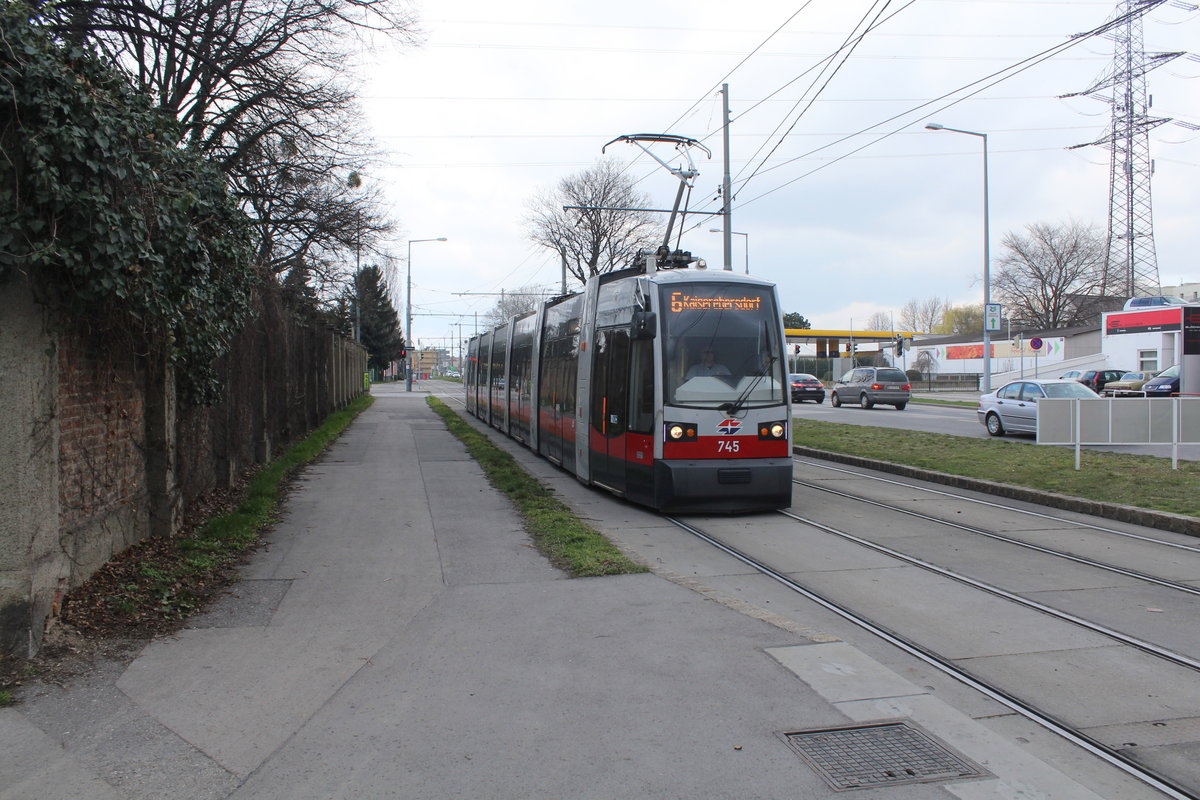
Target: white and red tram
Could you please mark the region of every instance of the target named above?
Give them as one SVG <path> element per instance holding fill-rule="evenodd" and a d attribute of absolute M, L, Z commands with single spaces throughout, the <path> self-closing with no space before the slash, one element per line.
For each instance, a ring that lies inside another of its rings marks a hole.
<path fill-rule="evenodd" d="M 785 507 L 791 504 L 790 407 L 782 320 L 775 287 L 770 282 L 726 271 L 686 268 L 661 270 L 633 268 L 592 277 L 583 292 L 548 300 L 539 309 L 471 339 L 464 378 L 468 411 L 590 484 L 659 510 L 670 512 L 747 512 Z M 708 350 L 722 374 L 694 374 Z"/>

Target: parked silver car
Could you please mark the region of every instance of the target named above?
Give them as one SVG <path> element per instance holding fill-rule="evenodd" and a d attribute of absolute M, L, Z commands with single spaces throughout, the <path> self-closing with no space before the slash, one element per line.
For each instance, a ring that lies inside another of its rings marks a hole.
<path fill-rule="evenodd" d="M 860 367 L 848 371 L 833 385 L 830 396 L 831 404 L 835 407 L 839 407 L 844 403 L 856 403 L 865 409 L 871 409 L 876 403 L 895 406 L 899 410 L 904 409 L 911 397 L 911 384 L 903 371 L 893 367 Z"/>
<path fill-rule="evenodd" d="M 978 418 L 991 436 L 1001 436 L 1007 433 L 1037 433 L 1037 402 L 1043 398 L 1098 398 L 1098 394 L 1082 383 L 1069 379 L 1031 379 L 1010 382 L 994 392 L 982 395 L 979 400 Z"/>

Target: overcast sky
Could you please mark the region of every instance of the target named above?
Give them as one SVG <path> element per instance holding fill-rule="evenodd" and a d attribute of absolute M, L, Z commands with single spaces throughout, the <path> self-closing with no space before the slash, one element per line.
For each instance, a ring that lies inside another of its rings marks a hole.
<path fill-rule="evenodd" d="M 712 160 L 699 153 L 691 209 L 713 211 L 722 177 L 720 84 L 730 84 L 735 201 L 733 267 L 766 278 L 778 283 L 784 310 L 802 313 L 817 328 L 861 327 L 875 311 L 895 312 L 911 298 L 943 297 L 954 303 L 982 303 L 983 243 L 982 138 L 923 128 L 929 122 L 988 134 L 992 256 L 999 254 L 1002 235 L 1033 223 L 1075 220 L 1107 228 L 1109 164 L 1104 148 L 1066 149 L 1102 137 L 1109 122 L 1109 106 L 1094 99 L 1058 96 L 1087 89 L 1111 68 L 1113 42 L 1091 38 L 1038 64 L 1039 55 L 1110 19 L 1117 3 L 1080 0 L 730 1 L 592 0 L 440 0 L 415 7 L 425 36 L 421 47 L 384 47 L 366 56 L 364 107 L 384 161 L 367 175 L 382 186 L 400 228 L 392 249 L 403 261 L 393 284 L 402 316 L 408 239 L 449 239 L 412 244 L 414 338 L 426 346 L 449 346 L 497 301 L 494 293 L 533 285 L 556 290 L 561 278 L 557 257 L 529 241 L 526 222 L 529 199 L 596 162 L 605 143 L 625 133 L 664 132 L 701 139 L 714 151 Z M 1155 235 L 1162 283 L 1200 280 L 1197 187 L 1200 183 L 1200 132 L 1168 123 L 1151 133 Z M 1200 124 L 1200 62 L 1183 57 L 1148 75 L 1153 114 Z M 1146 51 L 1199 50 L 1200 14 L 1167 6 L 1153 11 L 1143 22 Z M 632 145 L 619 143 L 607 149 L 636 177 L 655 208 L 670 208 L 678 182 Z M 720 217 L 689 216 L 681 246 L 721 268 Z M 886 5 L 877 25 L 844 62 L 830 60 L 865 17 L 873 20 Z M 669 147 L 660 156 L 678 162 Z"/>

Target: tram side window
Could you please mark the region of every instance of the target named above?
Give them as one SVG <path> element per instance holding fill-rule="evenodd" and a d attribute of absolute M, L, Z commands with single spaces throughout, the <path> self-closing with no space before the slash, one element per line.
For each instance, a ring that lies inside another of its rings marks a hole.
<path fill-rule="evenodd" d="M 602 331 L 597 331 L 594 337 L 592 361 L 592 383 L 591 424 L 594 429 L 602 433 L 606 432 L 607 403 L 604 389 L 609 383 L 608 367 L 609 363 L 609 341 L 607 335 Z"/>
<path fill-rule="evenodd" d="M 563 347 L 565 351 L 562 356 L 561 369 L 561 399 L 560 404 L 563 412 L 574 415 L 576 402 L 578 367 L 578 333 L 563 341 Z"/>
<path fill-rule="evenodd" d="M 613 436 L 625 433 L 627 426 L 627 412 L 629 401 L 629 392 L 630 342 L 627 330 L 619 329 L 611 332 L 610 337 L 607 393 L 608 399 L 608 420 L 607 429 L 608 435 Z"/>
<path fill-rule="evenodd" d="M 625 432 L 628 396 L 629 339 L 627 330 L 609 329 L 596 332 L 593 359 L 592 407 L 591 420 L 592 427 L 606 437 L 618 436 Z"/>
<path fill-rule="evenodd" d="M 638 433 L 652 433 L 654 421 L 654 371 L 652 342 L 647 340 L 639 340 L 631 343 L 631 370 L 629 430 Z"/>
<path fill-rule="evenodd" d="M 498 336 L 493 347 L 491 369 L 492 387 L 497 390 L 502 390 L 506 387 L 505 370 L 507 355 L 507 341 Z M 500 399 L 501 395 L 497 393 L 495 398 Z M 502 330 L 504 336 L 508 332 Z"/>

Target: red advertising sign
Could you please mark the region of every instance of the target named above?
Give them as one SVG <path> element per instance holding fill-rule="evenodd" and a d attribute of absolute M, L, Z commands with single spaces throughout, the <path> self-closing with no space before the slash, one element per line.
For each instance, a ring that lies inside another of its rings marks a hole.
<path fill-rule="evenodd" d="M 1105 324 L 1105 335 L 1109 335 L 1148 332 L 1180 330 L 1182 318 L 1182 308 L 1177 306 L 1146 311 L 1141 311 L 1111 314 L 1107 316 Z"/>
<path fill-rule="evenodd" d="M 947 360 L 975 359 L 983 357 L 983 344 L 972 344 L 970 345 L 961 345 L 947 346 L 946 351 L 946 356 Z M 990 349 L 993 356 L 996 351 L 993 345 Z"/>

